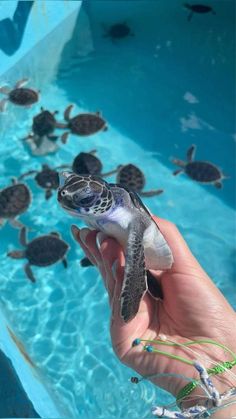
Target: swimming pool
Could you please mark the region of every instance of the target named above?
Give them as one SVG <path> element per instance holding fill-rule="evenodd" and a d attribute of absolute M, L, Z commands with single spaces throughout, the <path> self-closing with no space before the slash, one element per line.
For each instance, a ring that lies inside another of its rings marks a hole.
<path fill-rule="evenodd" d="M 188 22 L 188 12 L 182 6 L 182 2 L 142 1 L 119 2 L 109 1 L 86 1 L 78 18 L 75 31 L 62 52 L 55 79 L 46 82 L 41 74 L 27 74 L 35 86 L 41 90 L 41 101 L 30 109 L 19 109 L 10 104 L 6 114 L 1 116 L 2 130 L 0 146 L 1 185 L 7 186 L 11 178 L 32 169 L 40 169 L 44 162 L 52 167 L 71 162 L 77 153 L 96 149 L 107 171 L 122 163 L 132 162 L 143 170 L 147 180 L 146 189 L 161 188 L 165 191 L 160 197 L 144 199 L 152 212 L 176 223 L 196 256 L 229 301 L 236 307 L 235 287 L 235 99 L 233 91 L 234 79 L 234 1 L 214 1 L 215 14 L 196 15 Z M 109 312 L 108 303 L 101 279 L 94 268 L 81 269 L 79 261 L 83 255 L 70 236 L 69 227 L 73 220 L 58 207 L 55 193 L 49 202 L 45 200 L 43 191 L 37 187 L 34 180 L 29 178 L 25 181 L 31 189 L 33 198 L 30 208 L 20 219 L 33 229 L 29 234 L 30 239 L 47 232 L 58 230 L 70 246 L 67 271 L 59 264 L 43 269 L 33 268 L 38 282 L 32 284 L 26 279 L 23 270 L 24 260 L 12 260 L 6 257 L 7 251 L 19 248 L 18 231 L 7 225 L 1 230 L 0 250 L 2 257 L 1 303 L 18 337 L 23 341 L 29 355 L 40 370 L 66 417 L 95 417 L 100 418 L 149 417 L 153 402 L 163 403 L 165 395 L 144 381 L 137 387 L 128 382 L 132 372 L 119 363 L 112 352 L 109 336 Z M 45 157 L 35 157 L 21 140 L 30 130 L 32 117 L 38 113 L 41 105 L 50 110 L 59 110 L 58 120 L 62 120 L 64 110 L 69 103 L 76 104 L 74 114 L 81 110 L 101 111 L 108 123 L 109 129 L 92 137 L 80 138 L 70 134 L 67 145 L 61 145 L 59 151 Z M 176 168 L 170 161 L 171 155 L 185 160 L 187 148 L 192 144 L 197 144 L 196 158 L 213 162 L 230 178 L 224 180 L 224 189 L 218 190 L 211 185 L 203 186 L 195 183 L 184 175 L 175 178 L 172 173 Z M 109 25 L 126 21 L 134 35 L 114 42 L 103 34 Z"/>

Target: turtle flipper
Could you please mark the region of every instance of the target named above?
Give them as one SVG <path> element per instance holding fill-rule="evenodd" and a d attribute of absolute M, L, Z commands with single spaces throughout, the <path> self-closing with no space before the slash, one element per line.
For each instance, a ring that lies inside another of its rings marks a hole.
<path fill-rule="evenodd" d="M 27 231 L 26 227 L 22 227 L 24 228 L 21 228 L 19 236 L 19 240 L 21 245 L 23 246 L 27 246 Z"/>
<path fill-rule="evenodd" d="M 45 199 L 47 200 L 51 198 L 52 196 L 52 190 L 51 189 L 47 189 L 45 192 Z"/>
<path fill-rule="evenodd" d="M 218 189 L 222 189 L 223 186 L 221 181 L 216 181 L 215 183 L 214 181 L 214 186 Z"/>
<path fill-rule="evenodd" d="M 71 105 L 70 105 L 65 109 L 64 114 L 64 119 L 69 122 L 70 118 L 70 114 L 74 106 L 72 103 Z"/>
<path fill-rule="evenodd" d="M 151 273 L 148 269 L 147 272 L 147 282 L 148 290 L 147 290 L 152 297 L 157 300 L 162 299 L 163 299 L 163 294 L 161 286 L 157 280 Z"/>
<path fill-rule="evenodd" d="M 145 197 L 150 197 L 154 196 L 159 195 L 164 192 L 164 191 L 160 189 L 161 190 L 155 190 L 145 191 L 139 192 L 139 195 Z"/>
<path fill-rule="evenodd" d="M 7 256 L 12 258 L 15 259 L 21 259 L 25 257 L 25 252 L 21 250 L 13 250 L 15 251 L 11 251 L 7 253 Z"/>
<path fill-rule="evenodd" d="M 192 162 L 194 158 L 196 150 L 196 146 L 195 145 L 191 145 L 189 149 L 187 151 L 187 160 L 188 162 Z"/>
<path fill-rule="evenodd" d="M 20 88 L 27 84 L 29 81 L 29 79 L 27 78 L 23 78 L 25 79 L 22 79 L 16 82 L 18 83 L 15 84 L 15 88 Z"/>
<path fill-rule="evenodd" d="M 5 98 L 1 100 L 0 103 L 0 112 L 4 112 L 6 108 L 6 103 L 7 105 L 8 100 L 9 99 Z"/>
<path fill-rule="evenodd" d="M 81 267 L 83 267 L 94 266 L 94 265 L 90 260 L 88 257 L 85 257 L 81 259 L 80 262 Z"/>
<path fill-rule="evenodd" d="M 67 141 L 68 137 L 70 133 L 68 132 L 67 132 L 63 133 L 63 135 L 61 137 L 61 141 L 64 145 Z"/>
<path fill-rule="evenodd" d="M 33 273 L 29 263 L 28 263 L 24 266 L 24 270 L 26 275 L 31 282 L 35 283 L 36 281 L 36 280 Z"/>
<path fill-rule="evenodd" d="M 14 219 L 9 219 L 9 222 L 11 226 L 15 228 L 21 229 L 26 226 L 18 220 Z"/>
<path fill-rule="evenodd" d="M 65 269 L 66 268 L 68 267 L 68 263 L 66 258 L 64 258 L 62 259 L 62 263 Z"/>
<path fill-rule="evenodd" d="M 125 271 L 120 300 L 121 300 L 121 318 L 127 323 L 135 317 L 139 309 L 139 306 L 142 298 L 146 292 L 147 288 L 147 282 L 145 264 L 143 240 L 143 235 L 146 227 L 138 217 L 130 224 L 129 233 L 126 251 L 126 258 Z"/>
<path fill-rule="evenodd" d="M 2 225 L 4 225 L 6 220 L 2 218 L 0 218 L 0 228 L 4 226 Z"/>

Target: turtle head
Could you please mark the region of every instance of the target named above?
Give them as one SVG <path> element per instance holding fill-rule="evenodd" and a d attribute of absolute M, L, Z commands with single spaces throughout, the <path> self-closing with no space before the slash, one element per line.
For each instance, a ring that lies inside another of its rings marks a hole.
<path fill-rule="evenodd" d="M 63 208 L 71 214 L 79 217 L 90 216 L 99 216 L 110 210 L 114 203 L 113 195 L 108 183 L 98 177 L 89 175 L 77 175 L 72 172 L 63 172 L 60 176 L 60 186 L 58 190 L 58 195 L 57 197 L 58 201 Z"/>

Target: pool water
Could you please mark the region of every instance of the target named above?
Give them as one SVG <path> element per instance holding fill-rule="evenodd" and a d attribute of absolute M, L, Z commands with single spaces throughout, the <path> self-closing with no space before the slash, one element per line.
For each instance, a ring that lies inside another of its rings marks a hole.
<path fill-rule="evenodd" d="M 2 128 L 0 147 L 0 183 L 3 188 L 9 184 L 12 177 L 33 169 L 40 169 L 44 162 L 52 167 L 71 162 L 79 152 L 95 149 L 107 172 L 122 163 L 134 163 L 142 169 L 146 177 L 146 190 L 160 188 L 165 190 L 161 196 L 143 199 L 152 212 L 177 224 L 193 252 L 216 284 L 235 308 L 235 152 L 236 130 L 235 126 L 234 63 L 235 42 L 234 1 L 214 1 L 215 14 L 194 15 L 190 21 L 181 1 L 162 2 L 144 1 L 115 2 L 111 1 L 86 1 L 79 15 L 74 35 L 63 51 L 55 80 L 49 84 L 38 78 L 36 87 L 41 89 L 41 101 L 30 109 L 19 109 L 11 105 L 1 118 Z M 2 257 L 0 290 L 2 305 L 17 335 L 22 341 L 66 417 L 125 418 L 151 417 L 151 406 L 155 403 L 161 404 L 169 400 L 165 394 L 144 381 L 136 387 L 128 381 L 133 372 L 120 364 L 113 353 L 109 336 L 109 311 L 108 300 L 100 277 L 95 268 L 81 268 L 79 262 L 83 254 L 70 235 L 70 224 L 76 221 L 58 207 L 55 193 L 49 201 L 45 200 L 43 190 L 38 188 L 32 177 L 25 181 L 32 191 L 32 202 L 28 212 L 19 218 L 33 230 L 29 232 L 29 239 L 51 231 L 59 231 L 70 246 L 67 270 L 60 264 L 44 268 L 32 267 L 38 282 L 34 285 L 27 280 L 23 271 L 24 260 L 12 260 L 6 257 L 7 251 L 20 248 L 17 231 L 7 224 L 1 230 L 0 250 Z M 101 111 L 109 126 L 109 130 L 90 137 L 77 137 L 71 134 L 66 145 L 60 145 L 59 151 L 45 157 L 32 157 L 26 144 L 20 140 L 30 131 L 32 117 L 40 111 L 40 105 L 52 111 L 59 110 L 58 120 L 63 120 L 63 111 L 70 102 L 76 104 L 73 115 L 83 111 Z M 177 168 L 170 162 L 170 157 L 186 158 L 186 151 L 191 144 L 197 144 L 196 159 L 210 161 L 220 167 L 228 178 L 223 181 L 224 187 L 220 191 L 211 185 L 201 185 L 182 175 L 175 177 L 171 174 Z M 115 42 L 104 36 L 108 25 L 125 21 L 130 27 L 133 35 Z"/>

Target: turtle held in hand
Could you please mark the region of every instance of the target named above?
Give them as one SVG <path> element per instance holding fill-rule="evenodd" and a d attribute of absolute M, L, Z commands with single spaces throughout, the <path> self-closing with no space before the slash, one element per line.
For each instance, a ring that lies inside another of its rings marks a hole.
<path fill-rule="evenodd" d="M 212 7 L 207 5 L 199 4 L 192 4 L 186 3 L 185 2 L 184 7 L 191 11 L 190 12 L 188 17 L 188 21 L 190 21 L 191 20 L 194 13 L 203 14 L 209 13 L 216 14 Z"/>
<path fill-rule="evenodd" d="M 1 190 L 0 191 L 0 227 L 8 220 L 11 225 L 16 228 L 22 228 L 23 224 L 16 219 L 19 215 L 24 213 L 28 208 L 31 202 L 31 193 L 28 187 L 23 183 L 19 183 L 14 179 L 12 179 L 13 185 L 7 187 Z"/>
<path fill-rule="evenodd" d="M 174 158 L 172 162 L 182 168 L 177 170 L 173 172 L 173 175 L 177 175 L 184 172 L 192 179 L 201 183 L 209 184 L 213 184 L 218 189 L 222 188 L 222 180 L 227 178 L 221 171 L 218 167 L 211 163 L 206 161 L 194 161 L 194 157 L 196 149 L 196 145 L 192 145 L 187 151 L 187 160 L 186 162 L 182 160 Z"/>
<path fill-rule="evenodd" d="M 126 258 L 124 279 L 121 294 L 121 316 L 126 323 L 135 317 L 138 311 L 140 302 L 148 289 L 156 299 L 159 293 L 154 291 L 154 285 L 152 281 L 150 289 L 148 280 L 151 275 L 147 275 L 147 270 L 152 269 L 166 270 L 172 266 L 173 260 L 172 253 L 156 223 L 152 218 L 150 213 L 136 193 L 128 189 L 117 184 L 110 184 L 98 177 L 94 176 L 81 176 L 77 175 L 72 172 L 63 172 L 61 176 L 62 178 L 62 185 L 58 191 L 58 200 L 63 209 L 64 209 L 72 215 L 81 218 L 90 228 L 98 230 L 112 237 L 116 238 L 123 247 L 125 252 Z"/>
<path fill-rule="evenodd" d="M 23 80 L 18 81 L 13 89 L 11 89 L 7 86 L 4 86 L 0 87 L 0 93 L 2 93 L 8 96 L 8 97 L 0 101 L 0 111 L 4 111 L 7 101 L 9 101 L 14 104 L 20 106 L 24 106 L 29 107 L 33 104 L 39 101 L 39 95 L 40 91 L 39 91 L 29 88 L 22 87 L 30 80 L 26 79 L 21 79 Z"/>
<path fill-rule="evenodd" d="M 164 191 L 161 189 L 147 191 L 143 191 L 144 186 L 146 181 L 143 172 L 136 166 L 132 164 L 127 164 L 125 165 L 121 165 L 119 169 L 117 174 L 116 181 L 119 184 L 132 190 L 137 193 L 141 196 L 145 197 L 149 197 L 161 194 Z"/>
<path fill-rule="evenodd" d="M 71 118 L 70 115 L 73 105 L 69 105 L 66 109 L 64 113 L 64 117 L 67 122 L 64 126 L 64 128 L 68 128 L 70 131 L 72 133 L 79 136 L 89 136 L 94 134 L 100 131 L 107 131 L 107 126 L 106 121 L 102 118 L 100 112 L 92 113 L 82 113 L 75 116 Z M 63 140 L 64 144 L 67 140 L 69 132 L 63 134 L 62 142 Z"/>
<path fill-rule="evenodd" d="M 25 250 L 17 250 L 9 252 L 8 256 L 15 259 L 19 259 L 24 258 L 28 259 L 28 261 L 24 268 L 26 275 L 30 281 L 35 282 L 36 280 L 32 271 L 31 266 L 32 265 L 43 267 L 51 265 L 57 262 L 61 261 L 66 269 L 67 265 L 67 261 L 65 257 L 66 253 L 69 248 L 68 244 L 60 238 L 60 235 L 56 232 L 52 232 L 49 234 L 38 237 L 27 243 L 27 238 L 26 236 L 27 232 L 25 227 L 23 227 L 20 232 L 20 244 L 25 247 Z"/>

